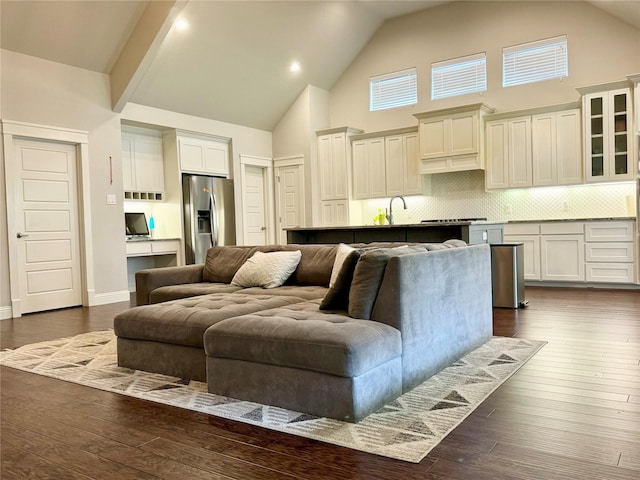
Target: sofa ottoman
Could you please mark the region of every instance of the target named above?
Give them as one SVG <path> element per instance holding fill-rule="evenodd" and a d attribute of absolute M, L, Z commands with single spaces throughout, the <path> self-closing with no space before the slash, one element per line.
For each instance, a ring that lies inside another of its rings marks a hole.
<path fill-rule="evenodd" d="M 114 317 L 114 331 L 118 338 L 117 344 L 118 366 L 202 381 L 205 381 L 205 353 L 203 347 L 203 335 L 206 329 L 217 322 L 236 316 L 268 309 L 304 302 L 304 297 L 261 295 L 256 293 L 250 294 L 236 293 L 230 294 L 218 293 L 188 298 L 132 308 Z"/>
<path fill-rule="evenodd" d="M 398 330 L 382 323 L 351 318 L 345 315 L 318 311 L 318 301 L 253 313 L 219 322 L 207 329 L 204 335 L 204 346 L 207 357 L 207 382 L 209 392 L 238 399 L 276 406 L 323 417 L 328 417 L 351 422 L 357 422 L 402 394 L 401 338 Z"/>

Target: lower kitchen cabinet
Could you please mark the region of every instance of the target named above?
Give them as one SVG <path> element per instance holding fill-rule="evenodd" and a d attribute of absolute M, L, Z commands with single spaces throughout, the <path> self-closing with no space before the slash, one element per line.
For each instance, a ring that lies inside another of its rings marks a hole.
<path fill-rule="evenodd" d="M 504 226 L 504 242 L 516 242 L 524 244 L 524 279 L 530 281 L 565 282 L 581 283 L 585 282 L 604 283 L 631 284 L 635 282 L 635 263 L 634 223 L 632 220 L 610 221 L 518 223 L 509 223 Z"/>
<path fill-rule="evenodd" d="M 321 221 L 323 226 L 343 226 L 349 224 L 349 200 L 345 199 L 341 200 L 321 201 Z"/>

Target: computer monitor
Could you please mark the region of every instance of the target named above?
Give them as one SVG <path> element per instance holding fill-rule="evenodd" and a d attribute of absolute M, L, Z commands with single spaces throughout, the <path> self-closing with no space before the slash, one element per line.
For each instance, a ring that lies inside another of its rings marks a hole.
<path fill-rule="evenodd" d="M 145 214 L 143 213 L 125 213 L 126 236 L 149 236 L 149 230 Z"/>

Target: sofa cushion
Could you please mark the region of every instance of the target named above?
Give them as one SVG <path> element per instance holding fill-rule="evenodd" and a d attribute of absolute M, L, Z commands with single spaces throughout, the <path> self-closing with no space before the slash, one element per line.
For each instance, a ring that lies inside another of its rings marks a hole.
<path fill-rule="evenodd" d="M 119 337 L 198 347 L 203 347 L 203 334 L 208 327 L 222 320 L 241 315 L 302 302 L 305 299 L 289 296 L 257 295 L 247 295 L 240 293 L 217 293 L 156 304 L 135 307 L 116 316 L 114 320 L 114 332 Z"/>
<path fill-rule="evenodd" d="M 330 289 L 335 282 L 339 274 L 343 264 L 348 255 L 356 249 L 350 246 L 343 243 L 339 243 L 332 269 L 329 285 Z"/>
<path fill-rule="evenodd" d="M 289 277 L 297 267 L 301 257 L 301 252 L 298 250 L 294 251 L 283 251 L 266 253 L 258 251 L 253 254 L 240 268 L 233 277 L 231 284 L 243 287 L 252 287 L 257 286 L 265 288 L 275 288 L 281 286 Z"/>
<path fill-rule="evenodd" d="M 393 256 L 421 253 L 425 253 L 426 249 L 422 246 L 404 246 L 393 248 L 383 248 L 367 251 L 360 256 L 355 268 L 349 294 L 348 312 L 351 317 L 370 320 L 373 308 L 384 273 L 388 259 Z"/>
<path fill-rule="evenodd" d="M 292 296 L 305 299 L 305 300 L 322 299 L 326 294 L 328 290 L 326 287 L 310 285 L 311 286 L 287 285 L 283 285 L 283 286 L 267 290 L 269 295 L 278 296 Z M 245 294 L 262 295 L 266 293 L 264 289 L 260 287 L 252 287 L 248 288 L 242 289 L 239 293 Z"/>
<path fill-rule="evenodd" d="M 230 283 L 237 271 L 258 249 L 258 247 L 234 246 L 216 246 L 208 249 L 205 261 L 203 273 L 203 281 L 215 283 Z"/>
<path fill-rule="evenodd" d="M 303 285 L 316 285 L 328 287 L 335 258 L 336 253 L 338 249 L 338 245 L 303 245 L 291 244 L 282 247 L 286 250 L 300 250 L 302 255 L 300 262 L 297 268 L 290 278 L 287 284 Z"/>
<path fill-rule="evenodd" d="M 159 287 L 153 290 L 149 294 L 149 303 L 153 304 L 162 302 L 215 293 L 231 293 L 242 289 L 241 287 L 235 286 L 229 284 L 223 283 L 199 282 L 197 283 L 170 285 Z"/>
<path fill-rule="evenodd" d="M 382 323 L 353 319 L 344 315 L 321 313 L 316 306 L 309 309 L 296 310 L 285 308 L 278 308 L 245 315 L 217 323 L 208 329 L 204 336 L 205 351 L 209 357 L 223 358 L 309 370 L 345 377 L 356 377 L 376 367 L 401 355 L 401 342 L 399 330 Z"/>

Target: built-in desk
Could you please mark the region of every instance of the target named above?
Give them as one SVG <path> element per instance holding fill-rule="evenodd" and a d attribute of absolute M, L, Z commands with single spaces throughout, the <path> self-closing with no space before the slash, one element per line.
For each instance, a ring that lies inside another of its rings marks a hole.
<path fill-rule="evenodd" d="M 470 244 L 483 243 L 503 243 L 503 226 L 505 222 L 473 221 L 454 221 L 450 222 L 432 222 L 416 224 L 371 226 L 356 226 L 305 228 L 287 228 L 287 244 L 320 244 L 390 242 L 426 243 L 437 243 L 452 239 L 460 239 Z"/>
<path fill-rule="evenodd" d="M 183 265 L 182 255 L 181 240 L 176 238 L 164 239 L 155 239 L 149 238 L 137 239 L 127 239 L 126 246 L 128 285 L 130 293 L 135 291 L 135 273 L 140 270 L 152 268 Z"/>

